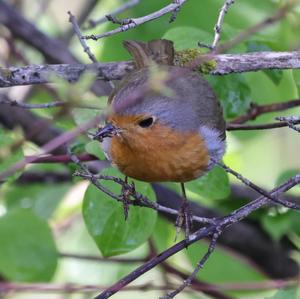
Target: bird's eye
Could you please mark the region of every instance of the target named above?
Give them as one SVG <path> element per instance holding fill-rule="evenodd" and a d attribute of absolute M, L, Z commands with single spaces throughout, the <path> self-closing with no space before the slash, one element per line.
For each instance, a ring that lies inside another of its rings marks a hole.
<path fill-rule="evenodd" d="M 149 118 L 144 119 L 140 121 L 139 121 L 138 125 L 143 128 L 145 128 L 150 127 L 153 123 L 154 120 L 153 117 L 149 117 Z"/>

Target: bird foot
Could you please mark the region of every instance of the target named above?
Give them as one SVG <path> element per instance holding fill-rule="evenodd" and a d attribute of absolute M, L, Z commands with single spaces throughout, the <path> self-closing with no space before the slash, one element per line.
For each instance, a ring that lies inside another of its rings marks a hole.
<path fill-rule="evenodd" d="M 123 184 L 121 192 L 123 206 L 124 212 L 124 216 L 126 221 L 127 220 L 129 211 L 130 200 L 130 196 L 135 192 L 135 186 L 133 181 L 130 185 L 128 182 L 128 178 L 126 177 L 125 176 L 124 186 Z"/>
<path fill-rule="evenodd" d="M 177 238 L 181 229 L 184 228 L 185 232 L 185 239 L 188 239 L 190 234 L 190 232 L 192 225 L 192 216 L 193 216 L 191 211 L 190 206 L 187 200 L 183 200 L 182 204 L 178 212 L 178 214 L 175 225 L 176 229 L 176 235 L 175 240 L 177 240 Z"/>

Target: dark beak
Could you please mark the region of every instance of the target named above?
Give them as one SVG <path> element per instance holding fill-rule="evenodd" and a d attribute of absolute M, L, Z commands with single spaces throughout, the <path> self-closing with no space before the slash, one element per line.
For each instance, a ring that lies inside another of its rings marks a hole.
<path fill-rule="evenodd" d="M 101 142 L 102 142 L 104 138 L 111 137 L 118 134 L 119 130 L 113 124 L 109 123 L 104 126 L 105 127 L 99 128 L 99 129 L 93 137 L 93 140 L 97 140 Z"/>

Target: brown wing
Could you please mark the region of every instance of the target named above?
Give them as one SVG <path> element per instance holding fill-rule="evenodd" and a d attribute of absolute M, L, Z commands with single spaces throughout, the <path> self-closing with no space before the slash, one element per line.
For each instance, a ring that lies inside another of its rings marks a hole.
<path fill-rule="evenodd" d="M 153 40 L 146 43 L 139 41 L 124 41 L 123 44 L 124 46 L 133 57 L 137 68 L 138 69 L 148 66 L 154 62 L 158 64 L 173 65 L 174 55 L 174 51 L 173 42 L 168 40 L 159 39 L 157 40 Z"/>

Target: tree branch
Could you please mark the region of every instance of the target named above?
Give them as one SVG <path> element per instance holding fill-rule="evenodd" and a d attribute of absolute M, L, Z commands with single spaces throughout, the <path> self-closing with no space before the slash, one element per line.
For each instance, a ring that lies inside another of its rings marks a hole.
<path fill-rule="evenodd" d="M 83 73 L 88 71 L 94 73 L 98 79 L 116 80 L 120 79 L 134 69 L 134 64 L 130 61 L 86 64 L 68 64 L 46 65 L 32 65 L 21 67 L 0 68 L 0 87 L 9 87 L 21 85 L 41 84 L 53 82 L 53 75 L 70 83 L 78 81 Z M 214 75 L 223 75 L 233 73 L 237 73 L 255 71 L 267 69 L 300 69 L 300 52 L 294 51 L 292 52 L 257 52 L 241 54 L 200 55 L 193 63 L 191 67 L 195 68 L 200 65 L 206 60 L 214 63 L 214 68 L 208 73 Z"/>
<path fill-rule="evenodd" d="M 214 28 L 215 32 L 215 34 L 213 42 L 211 46 L 212 51 L 213 50 L 216 49 L 217 46 L 221 38 L 221 32 L 224 19 L 225 15 L 228 11 L 229 7 L 233 4 L 234 4 L 234 0 L 226 0 L 219 13 L 218 19 L 216 24 Z"/>
<path fill-rule="evenodd" d="M 155 12 L 145 16 L 137 18 L 130 18 L 126 24 L 122 25 L 119 27 L 115 29 L 105 33 L 97 35 L 94 35 L 84 36 L 85 39 L 90 39 L 97 40 L 101 38 L 113 35 L 117 33 L 123 32 L 136 27 L 140 25 L 158 18 L 168 13 L 178 10 L 187 0 L 174 0 L 172 3 Z"/>
<path fill-rule="evenodd" d="M 32 65 L 21 67 L 0 68 L 0 87 L 9 87 L 21 85 L 44 84 L 53 82 L 53 76 L 71 83 L 78 81 L 84 72 L 93 72 L 97 77 L 99 79 L 119 80 L 130 71 L 132 71 L 134 66 L 132 62 L 128 62 L 102 63 L 98 62 L 98 63 L 83 65 L 85 64 L 69 64 L 47 65 Z"/>
<path fill-rule="evenodd" d="M 163 261 L 172 256 L 183 249 L 199 240 L 207 237 L 211 235 L 216 232 L 217 228 L 219 228 L 218 231 L 223 230 L 228 227 L 235 223 L 240 221 L 246 217 L 253 212 L 257 210 L 263 206 L 270 203 L 269 199 L 263 196 L 250 203 L 234 211 L 227 216 L 220 219 L 215 223 L 200 229 L 191 235 L 189 238 L 179 242 L 174 245 L 149 261 L 145 263 L 123 278 L 106 290 L 99 295 L 94 298 L 99 299 L 105 299 L 110 297 L 117 292 L 134 280 L 150 270 Z M 295 176 L 270 192 L 270 196 L 278 196 L 283 193 L 287 191 L 296 185 L 300 183 L 300 174 Z"/>
<path fill-rule="evenodd" d="M 129 0 L 129 1 L 118 7 L 116 9 L 109 13 L 109 15 L 114 16 L 115 16 L 121 13 L 126 10 L 131 8 L 139 4 L 140 0 Z M 87 30 L 99 25 L 108 21 L 106 16 L 100 18 L 95 20 L 91 19 L 87 21 L 88 24 L 82 28 L 85 30 Z"/>
<path fill-rule="evenodd" d="M 223 53 L 232 48 L 244 40 L 248 38 L 254 34 L 261 31 L 266 28 L 283 19 L 290 10 L 292 7 L 296 5 L 296 1 L 290 0 L 292 1 L 287 1 L 287 3 L 283 6 L 279 8 L 276 12 L 274 12 L 272 16 L 269 16 L 260 22 L 251 27 L 248 28 L 230 40 L 219 46 L 216 50 L 219 53 Z"/>
<path fill-rule="evenodd" d="M 240 116 L 231 121 L 230 124 L 242 124 L 250 120 L 254 120 L 260 115 L 268 113 L 281 111 L 293 108 L 299 106 L 300 106 L 300 99 L 295 99 L 289 101 L 264 105 L 258 105 L 255 103 L 251 103 L 250 107 L 246 114 Z"/>
<path fill-rule="evenodd" d="M 286 127 L 290 127 L 290 122 L 286 121 L 282 121 L 282 122 L 271 123 L 265 124 L 250 125 L 244 124 L 233 124 L 229 123 L 226 127 L 227 132 L 228 131 L 245 130 L 263 130 L 279 128 Z M 293 125 L 299 124 L 300 122 L 300 120 L 293 122 Z"/>
<path fill-rule="evenodd" d="M 84 51 L 88 56 L 90 60 L 94 63 L 98 62 L 97 61 L 96 57 L 94 55 L 91 51 L 87 44 L 87 43 L 82 37 L 82 35 L 77 21 L 75 16 L 69 11 L 68 10 L 69 18 L 69 22 L 72 24 L 73 28 L 74 31 L 79 40 L 82 47 Z"/>

